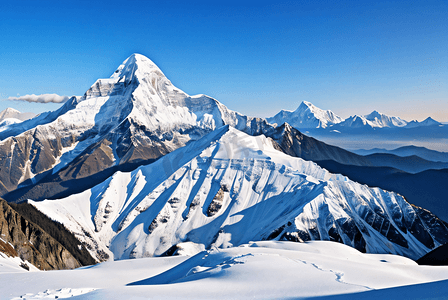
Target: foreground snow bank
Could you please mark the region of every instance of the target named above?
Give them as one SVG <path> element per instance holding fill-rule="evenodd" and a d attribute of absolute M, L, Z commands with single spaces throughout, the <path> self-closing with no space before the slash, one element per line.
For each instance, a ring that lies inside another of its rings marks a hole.
<path fill-rule="evenodd" d="M 301 298 L 335 296 L 358 298 L 360 297 L 401 298 L 404 293 L 414 297 L 435 297 L 448 293 L 448 281 L 435 282 L 448 279 L 448 267 L 438 267 L 418 266 L 414 261 L 400 256 L 364 254 L 343 244 L 321 241 L 302 243 L 264 241 L 250 243 L 239 247 L 202 251 L 193 256 L 182 256 L 158 258 L 149 258 L 108 262 L 94 266 L 70 271 L 60 271 L 9 273 L 0 274 L 1 285 L 0 294 L 7 299 L 22 296 L 22 299 L 38 299 L 44 297 L 75 297 L 72 299 L 171 299 L 176 298 L 205 299 L 254 298 L 258 299 Z M 438 289 L 437 294 L 430 291 L 434 286 Z"/>

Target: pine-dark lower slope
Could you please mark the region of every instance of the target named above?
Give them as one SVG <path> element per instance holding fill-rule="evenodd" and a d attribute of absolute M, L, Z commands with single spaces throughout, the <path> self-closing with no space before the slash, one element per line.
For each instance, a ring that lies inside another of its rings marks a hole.
<path fill-rule="evenodd" d="M 33 206 L 33 205 L 26 203 L 15 204 L 13 203 L 8 203 L 11 207 L 29 221 L 36 224 L 68 250 L 83 266 L 95 264 L 96 262 L 91 256 L 84 246 L 80 246 L 78 239 L 60 223 L 52 220 Z"/>
<path fill-rule="evenodd" d="M 9 244 L 3 243 L 5 248 L 2 252 L 9 256 L 17 256 L 29 262 L 41 270 L 64 269 L 71 269 L 86 265 L 94 264 L 95 262 L 86 249 L 80 245 L 79 241 L 61 225 L 52 221 L 29 204 L 14 205 L 14 209 L 4 200 L 0 198 L 0 233 L 2 240 L 13 245 L 13 249 Z"/>

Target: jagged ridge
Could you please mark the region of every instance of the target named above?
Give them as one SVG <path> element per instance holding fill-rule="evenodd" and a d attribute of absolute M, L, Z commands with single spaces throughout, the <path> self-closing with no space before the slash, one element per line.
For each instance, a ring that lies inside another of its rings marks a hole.
<path fill-rule="evenodd" d="M 91 245 L 92 252 L 107 251 L 117 259 L 161 255 L 179 243 L 190 241 L 202 245 L 206 248 L 236 246 L 252 240 L 272 239 L 301 241 L 322 239 L 338 241 L 368 253 L 392 253 L 417 258 L 448 240 L 448 230 L 442 222 L 428 212 L 413 207 L 397 194 L 367 187 L 356 183 L 343 176 L 332 174 L 311 162 L 289 156 L 275 150 L 275 142 L 263 136 L 252 137 L 230 127 L 223 127 L 200 140 L 167 155 L 150 165 L 141 167 L 130 173 L 117 173 L 103 183 L 82 193 L 64 199 L 31 203 L 44 213 L 65 224 L 80 240 Z"/>

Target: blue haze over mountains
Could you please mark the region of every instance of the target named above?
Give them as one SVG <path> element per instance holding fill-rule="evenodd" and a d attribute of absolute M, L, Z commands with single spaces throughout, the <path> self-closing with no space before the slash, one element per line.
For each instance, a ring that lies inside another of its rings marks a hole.
<path fill-rule="evenodd" d="M 439 122 L 429 117 L 423 121 L 419 122 L 415 120 L 411 121 L 402 120 L 399 116 L 390 116 L 374 111 L 370 114 L 365 116 L 355 115 L 344 119 L 336 115 L 330 110 L 325 110 L 318 108 L 309 102 L 303 101 L 295 111 L 281 111 L 274 116 L 266 119 L 271 123 L 281 124 L 285 122 L 307 134 L 326 142 L 335 145 L 348 149 L 364 149 L 381 148 L 394 149 L 403 146 L 408 146 L 413 145 L 427 148 L 443 152 L 448 151 L 448 125 Z"/>
<path fill-rule="evenodd" d="M 347 137 L 383 139 L 404 132 L 444 132 L 446 127 L 430 120 L 409 126 L 407 122 L 397 117 L 384 116 L 377 112 L 344 120 L 330 111 L 324 111 L 307 102 L 302 103 L 296 112 L 280 112 L 275 120 L 249 117 L 230 110 L 217 100 L 205 95 L 190 96 L 174 86 L 154 63 L 142 55 L 134 54 L 122 63 L 110 78 L 98 79 L 82 97 L 73 97 L 58 111 L 46 113 L 26 121 L 7 125 L 0 133 L 0 152 L 3 158 L 0 164 L 1 195 L 9 202 L 22 202 L 30 199 L 51 217 L 58 218 L 89 246 L 92 255 L 100 262 L 115 254 L 117 259 L 167 254 L 180 242 L 195 242 L 207 248 L 238 244 L 255 239 L 271 239 L 301 242 L 321 239 L 342 242 L 364 252 L 401 254 L 415 259 L 448 240 L 447 215 L 440 207 L 444 205 L 443 189 L 435 188 L 445 183 L 446 164 L 414 157 L 384 156 L 362 156 L 321 141 L 315 137 L 329 135 L 340 141 Z M 86 209 L 88 218 L 74 225 L 69 211 L 61 215 L 58 203 L 72 202 L 80 209 Z M 253 233 L 245 230 L 249 226 L 262 229 Z M 276 220 L 260 227 L 266 219 Z M 238 214 L 243 218 L 230 219 Z M 411 206 L 406 200 L 421 207 Z M 423 208 L 436 213 L 440 218 Z"/>

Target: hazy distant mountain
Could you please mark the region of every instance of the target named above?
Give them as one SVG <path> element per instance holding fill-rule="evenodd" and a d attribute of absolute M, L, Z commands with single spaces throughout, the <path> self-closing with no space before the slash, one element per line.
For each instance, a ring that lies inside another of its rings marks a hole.
<path fill-rule="evenodd" d="M 356 150 L 351 150 L 351 151 L 360 155 L 368 155 L 378 153 L 388 153 L 403 157 L 408 156 L 414 156 L 412 155 L 418 156 L 429 161 L 438 162 L 448 162 L 448 152 L 442 152 L 428 149 L 424 147 L 410 146 L 404 146 L 392 150 L 388 150 L 379 148 L 375 148 L 368 150 L 364 149 Z"/>
<path fill-rule="evenodd" d="M 374 111 L 368 115 L 362 116 L 357 116 L 359 115 L 352 116 L 339 123 L 337 127 L 360 128 L 364 127 L 371 128 L 384 128 L 403 127 L 407 125 L 406 121 L 398 117 L 390 116 Z"/>
<path fill-rule="evenodd" d="M 415 155 L 402 157 L 393 154 L 385 153 L 377 153 L 375 154 L 371 154 L 366 156 L 372 166 L 387 166 L 395 168 L 411 173 L 418 173 L 426 170 L 435 169 L 448 169 L 448 163 L 444 162 L 435 162 L 426 160 Z"/>
<path fill-rule="evenodd" d="M 3 120 L 8 119 L 16 119 L 22 121 L 24 121 L 32 118 L 36 116 L 36 114 L 29 112 L 22 113 L 19 111 L 12 108 L 6 108 L 6 109 L 0 112 L 0 124 Z"/>
<path fill-rule="evenodd" d="M 416 134 L 421 135 L 431 135 L 432 132 L 427 131 L 434 127 L 442 124 L 430 118 L 420 122 L 414 121 L 408 122 L 396 116 L 389 116 L 376 111 L 364 116 L 356 115 L 343 119 L 329 110 L 323 110 L 315 106 L 309 102 L 303 101 L 298 108 L 294 112 L 282 110 L 273 117 L 267 119 L 267 121 L 278 126 L 284 123 L 288 123 L 292 126 L 300 130 L 306 130 L 319 137 L 327 133 L 362 134 L 371 134 L 377 129 L 376 135 L 381 134 L 386 134 L 386 135 L 403 133 L 411 136 Z M 394 129 L 399 131 L 378 131 L 378 129 Z M 400 131 L 400 129 L 418 129 L 417 131 Z M 419 129 L 429 127 L 422 133 Z"/>
<path fill-rule="evenodd" d="M 30 119 L 36 116 L 34 113 L 22 113 L 12 108 L 8 108 L 0 112 L 0 132 L 5 130 L 8 125 L 20 123 L 23 121 Z"/>
<path fill-rule="evenodd" d="M 287 123 L 294 127 L 298 129 L 309 128 L 326 128 L 334 124 L 341 123 L 343 119 L 329 110 L 323 110 L 304 100 L 294 112 L 282 110 L 273 117 L 267 119 L 267 121 L 271 123 L 275 123 L 279 126 L 285 123 Z"/>
<path fill-rule="evenodd" d="M 419 122 L 415 120 L 412 121 L 407 123 L 406 127 L 409 128 L 419 127 L 424 126 L 428 126 L 441 125 L 443 124 L 435 120 L 430 117 L 429 117 L 424 120 L 425 121 Z"/>
<path fill-rule="evenodd" d="M 416 174 L 412 174 L 390 167 L 373 167 L 345 165 L 332 161 L 319 161 L 318 164 L 322 167 L 334 173 L 339 173 L 349 177 L 350 179 L 360 183 L 369 185 L 371 187 L 379 187 L 383 189 L 396 192 L 404 196 L 410 203 L 429 210 L 448 223 L 448 207 L 447 203 L 448 187 L 448 169 L 436 170 L 427 170 Z"/>

